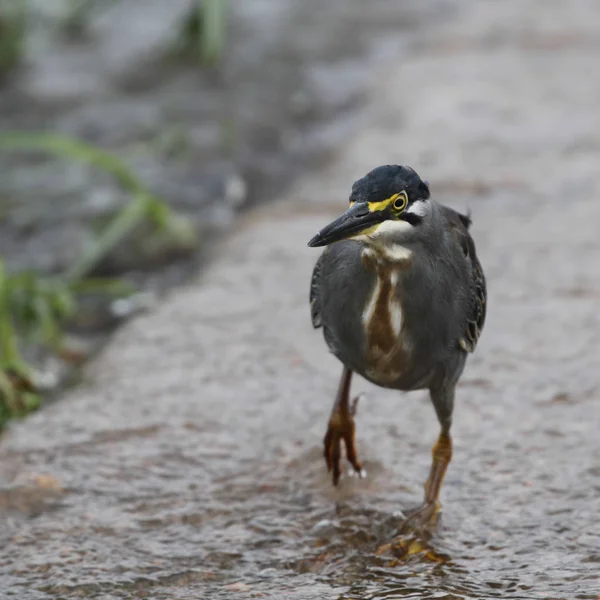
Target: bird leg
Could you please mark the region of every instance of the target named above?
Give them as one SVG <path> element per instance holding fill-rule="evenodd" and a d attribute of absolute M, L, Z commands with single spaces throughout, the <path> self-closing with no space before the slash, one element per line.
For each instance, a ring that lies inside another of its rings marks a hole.
<path fill-rule="evenodd" d="M 451 460 L 452 454 L 452 440 L 449 430 L 449 426 L 443 426 L 442 429 L 432 450 L 432 463 L 429 475 L 424 487 L 425 491 L 423 505 L 408 517 L 407 522 L 419 521 L 423 524 L 430 522 L 439 509 L 439 495 L 447 468 Z"/>
<path fill-rule="evenodd" d="M 419 544 L 415 545 L 415 540 L 411 537 L 404 537 L 408 534 L 420 533 L 433 523 L 439 509 L 439 495 L 445 474 L 452 457 L 452 441 L 449 431 L 449 425 L 444 425 L 432 450 L 432 463 L 429 475 L 424 487 L 425 491 L 423 504 L 405 519 L 399 531 L 399 537 L 390 543 L 380 546 L 377 551 L 378 555 L 391 551 L 396 555 L 404 556 L 422 548 Z"/>
<path fill-rule="evenodd" d="M 442 429 L 436 442 L 432 450 L 432 463 L 429 476 L 425 486 L 425 503 L 430 504 L 438 502 L 439 495 L 445 474 L 452 457 L 452 440 L 449 431 Z"/>
<path fill-rule="evenodd" d="M 351 406 L 349 402 L 349 396 L 352 371 L 344 368 L 329 421 L 327 432 L 324 439 L 324 455 L 328 469 L 332 474 L 333 484 L 337 486 L 340 476 L 341 443 L 343 439 L 346 450 L 346 457 L 356 472 L 360 474 L 363 469 L 358 459 L 355 444 L 355 426 L 354 419 L 358 401 L 358 397 L 353 400 Z"/>

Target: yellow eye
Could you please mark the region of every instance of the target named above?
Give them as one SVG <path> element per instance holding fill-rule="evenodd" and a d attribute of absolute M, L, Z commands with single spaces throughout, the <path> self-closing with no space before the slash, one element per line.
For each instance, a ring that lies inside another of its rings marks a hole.
<path fill-rule="evenodd" d="M 393 206 L 395 210 L 400 211 L 404 210 L 406 207 L 408 203 L 408 198 L 407 193 L 404 191 L 399 193 L 393 203 Z"/>

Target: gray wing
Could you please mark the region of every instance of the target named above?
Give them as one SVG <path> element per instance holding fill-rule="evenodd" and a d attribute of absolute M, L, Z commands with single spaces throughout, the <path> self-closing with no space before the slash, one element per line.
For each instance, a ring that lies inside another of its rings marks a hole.
<path fill-rule="evenodd" d="M 310 287 L 310 307 L 312 324 L 315 329 L 322 326 L 321 303 L 320 293 L 321 285 L 321 280 L 320 280 L 323 261 L 324 251 L 319 258 L 313 270 Z"/>
<path fill-rule="evenodd" d="M 464 334 L 458 341 L 460 347 L 467 352 L 474 351 L 484 326 L 487 306 L 487 292 L 485 276 L 477 256 L 474 242 L 469 232 L 471 221 L 470 215 L 464 215 L 446 207 L 448 217 L 451 223 L 453 235 L 460 246 L 467 261 L 471 277 L 470 286 L 470 304 L 467 311 L 464 327 Z"/>

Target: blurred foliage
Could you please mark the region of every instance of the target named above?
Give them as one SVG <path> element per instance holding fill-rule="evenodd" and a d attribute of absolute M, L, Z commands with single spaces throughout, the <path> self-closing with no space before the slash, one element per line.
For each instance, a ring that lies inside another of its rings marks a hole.
<path fill-rule="evenodd" d="M 173 240 L 173 246 L 190 250 L 197 246 L 196 230 L 189 221 L 173 213 L 163 200 L 152 193 L 130 169 L 115 155 L 80 141 L 54 134 L 13 132 L 0 134 L 0 150 L 42 152 L 71 161 L 82 162 L 110 174 L 131 199 L 114 217 L 98 235 L 95 241 L 64 274 L 50 278 L 33 272 L 7 273 L 4 262 L 0 257 L 0 427 L 9 418 L 25 414 L 39 405 L 40 397 L 35 382 L 36 377 L 33 367 L 23 357 L 24 350 L 31 346 L 42 346 L 54 352 L 59 352 L 64 325 L 76 314 L 80 294 L 125 294 L 122 282 L 90 278 L 103 259 L 141 223 L 150 223 L 155 231 Z M 178 34 L 178 48 L 200 65 L 214 65 L 222 56 L 226 41 L 226 0 L 190 0 L 190 13 Z M 26 50 L 27 27 L 32 21 L 29 12 L 37 7 L 31 0 L 0 0 L 0 79 L 18 66 Z M 80 37 L 88 30 L 92 17 L 120 0 L 64 0 L 63 20 L 57 24 L 70 37 Z M 185 139 L 179 134 L 161 141 L 179 152 L 185 152 Z"/>
<path fill-rule="evenodd" d="M 10 72 L 20 61 L 25 48 L 25 39 L 27 15 L 25 0 L 0 0 L 0 80 Z"/>
<path fill-rule="evenodd" d="M 198 11 L 201 17 L 201 27 L 199 33 L 198 46 L 199 56 L 202 62 L 206 64 L 215 64 L 221 57 L 225 46 L 226 24 L 226 0 L 199 0 L 198 5 Z"/>
<path fill-rule="evenodd" d="M 75 300 L 70 290 L 61 281 L 41 278 L 33 272 L 24 272 L 16 274 L 7 274 L 3 261 L 0 260 L 0 426 L 9 418 L 25 414 L 39 405 L 39 398 L 33 378 L 33 369 L 22 359 L 21 346 L 32 342 L 53 347 L 59 343 L 62 331 L 60 326 L 75 311 Z"/>
<path fill-rule="evenodd" d="M 63 29 L 66 35 L 75 38 L 83 36 L 87 29 L 91 18 L 100 10 L 108 7 L 117 2 L 119 0 L 65 0 L 67 5 L 64 20 L 62 24 Z"/>
<path fill-rule="evenodd" d="M 215 65 L 222 57 L 226 42 L 227 0 L 190 0 L 191 4 L 190 12 L 179 32 L 176 46 L 177 54 L 191 56 L 195 62 L 204 65 Z M 36 7 L 28 0 L 0 0 L 0 78 L 6 75 L 18 65 L 26 49 L 26 34 L 28 12 Z M 80 38 L 86 33 L 91 20 L 100 11 L 108 8 L 120 0 L 63 0 L 65 5 L 63 16 L 59 24 L 63 32 L 69 37 Z"/>
<path fill-rule="evenodd" d="M 118 282 L 89 279 L 99 262 L 141 222 L 147 220 L 174 239 L 175 243 L 193 250 L 197 242 L 195 229 L 189 221 L 173 213 L 163 200 L 152 194 L 129 168 L 116 156 L 86 143 L 59 135 L 38 133 L 2 133 L 0 137 L 0 150 L 46 152 L 59 157 L 86 163 L 112 175 L 120 186 L 132 196 L 132 200 L 119 212 L 97 238 L 95 243 L 61 277 L 45 278 L 35 273 L 6 274 L 4 264 L 0 259 L 0 425 L 9 417 L 21 415 L 39 404 L 32 381 L 32 369 L 22 357 L 21 347 L 29 342 L 56 350 L 60 341 L 64 322 L 77 311 L 77 293 L 124 291 Z"/>
<path fill-rule="evenodd" d="M 176 45 L 176 53 L 191 57 L 194 61 L 204 65 L 215 65 L 222 57 L 226 42 L 227 0 L 196 0 L 183 24 L 179 38 Z"/>
<path fill-rule="evenodd" d="M 191 0 L 191 8 L 190 13 L 183 26 L 179 42 L 179 48 L 183 53 L 196 57 L 201 64 L 212 65 L 218 62 L 222 55 L 225 43 L 227 0 Z M 106 8 L 119 0 L 66 0 L 67 8 L 63 26 L 66 33 L 76 37 L 82 35 L 87 28 L 90 20 L 99 10 Z"/>
<path fill-rule="evenodd" d="M 86 163 L 113 176 L 122 189 L 132 195 L 132 200 L 117 214 L 90 248 L 72 265 L 65 278 L 70 281 L 80 280 L 91 273 L 109 251 L 122 241 L 140 221 L 148 220 L 160 229 L 170 234 L 177 243 L 184 247 L 194 247 L 196 243 L 196 235 L 193 226 L 185 219 L 173 213 L 164 201 L 151 193 L 134 173 L 115 155 L 84 142 L 55 134 L 17 133 L 0 133 L 0 149 L 14 150 L 44 151 L 63 158 Z"/>

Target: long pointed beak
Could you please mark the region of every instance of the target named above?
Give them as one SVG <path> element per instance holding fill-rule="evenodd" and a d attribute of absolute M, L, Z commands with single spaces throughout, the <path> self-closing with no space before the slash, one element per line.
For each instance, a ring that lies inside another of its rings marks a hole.
<path fill-rule="evenodd" d="M 385 211 L 379 211 L 371 212 L 367 203 L 354 203 L 346 212 L 322 229 L 308 242 L 308 247 L 318 247 L 325 246 L 337 241 L 351 237 L 381 222 L 385 219 Z"/>

